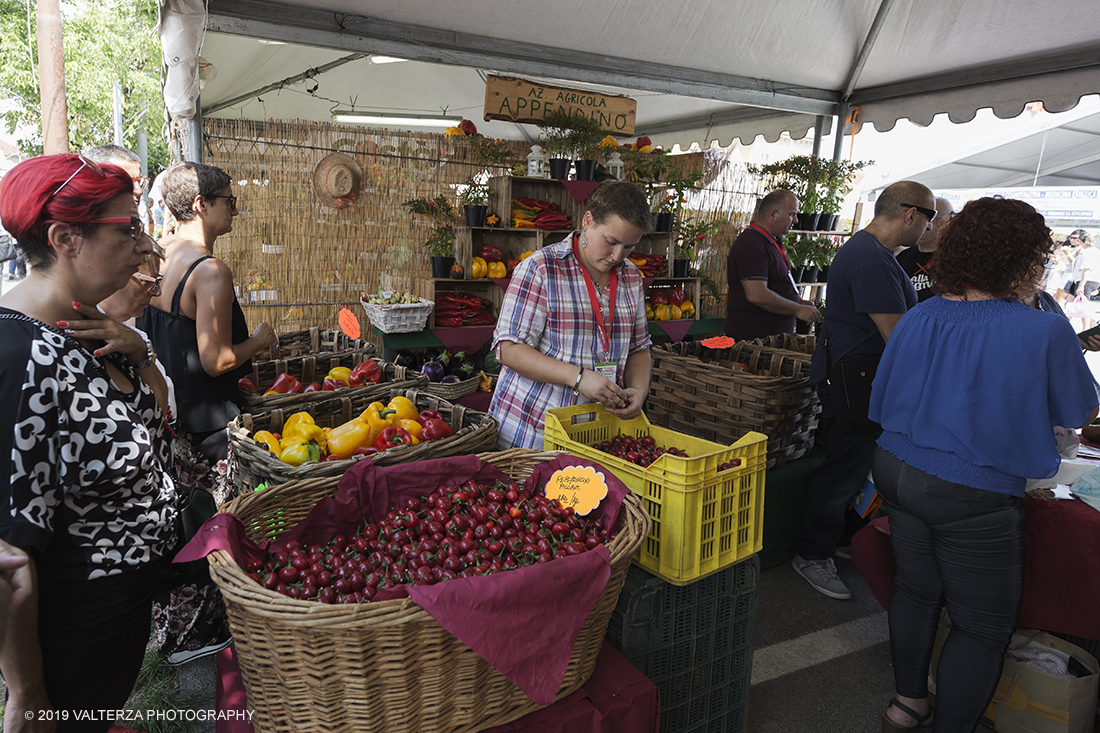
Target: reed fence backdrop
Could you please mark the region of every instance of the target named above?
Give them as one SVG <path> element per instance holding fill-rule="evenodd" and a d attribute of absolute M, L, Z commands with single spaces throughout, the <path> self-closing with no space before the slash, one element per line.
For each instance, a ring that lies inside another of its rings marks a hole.
<path fill-rule="evenodd" d="M 509 167 L 487 168 L 474 162 L 467 138 L 301 121 L 265 121 L 210 119 L 204 121 L 205 161 L 229 172 L 240 211 L 231 233 L 218 239 L 215 251 L 234 272 L 240 301 L 251 326 L 267 320 L 280 334 L 310 327 L 338 328 L 337 315 L 345 306 L 359 318 L 364 337 L 380 345 L 359 303 L 360 296 L 384 288 L 432 297 L 429 254 L 423 244 L 432 225 L 426 217 L 412 215 L 400 205 L 407 199 L 445 194 L 455 199 L 455 188 L 474 176 L 506 175 Z M 747 173 L 739 153 L 733 148 L 675 156 L 675 166 L 682 170 L 703 168 L 705 188 L 689 196 L 686 212 L 702 220 L 729 219 L 696 253 L 694 266 L 715 288 L 699 305 L 705 315 L 724 313 L 726 252 L 735 235 L 749 222 L 761 185 Z M 323 203 L 313 191 L 313 173 L 320 160 L 333 151 L 352 155 L 364 171 L 360 194 L 353 204 L 339 209 Z M 511 141 L 516 163 L 525 162 L 531 143 Z M 504 220 L 509 212 L 496 212 Z"/>

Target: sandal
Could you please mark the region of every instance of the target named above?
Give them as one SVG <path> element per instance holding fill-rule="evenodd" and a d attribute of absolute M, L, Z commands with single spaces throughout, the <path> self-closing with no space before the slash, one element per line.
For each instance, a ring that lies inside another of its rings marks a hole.
<path fill-rule="evenodd" d="M 930 723 L 933 716 L 933 711 L 931 707 L 923 717 L 906 705 L 902 703 L 895 697 L 890 704 L 917 721 L 915 726 L 911 727 L 900 726 L 887 716 L 887 711 L 882 712 L 882 733 L 931 733 Z"/>

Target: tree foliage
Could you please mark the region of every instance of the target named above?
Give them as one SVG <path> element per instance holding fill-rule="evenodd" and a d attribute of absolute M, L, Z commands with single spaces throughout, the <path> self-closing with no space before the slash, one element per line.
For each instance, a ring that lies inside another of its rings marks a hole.
<path fill-rule="evenodd" d="M 114 83 L 122 86 L 124 145 L 136 151 L 137 131 L 143 125 L 148 131 L 149 170 L 153 175 L 168 164 L 168 151 L 164 133 L 166 118 L 161 90 L 161 53 L 156 32 L 157 0 L 77 0 L 61 3 L 64 43 L 66 92 L 70 150 L 77 151 L 86 146 L 113 142 Z M 24 155 L 42 154 L 43 146 L 41 130 L 41 101 L 39 92 L 35 0 L 0 0 L 0 97 L 16 101 L 15 108 L 1 115 L 9 135 L 19 128 L 33 129 L 32 135 L 17 141 Z"/>

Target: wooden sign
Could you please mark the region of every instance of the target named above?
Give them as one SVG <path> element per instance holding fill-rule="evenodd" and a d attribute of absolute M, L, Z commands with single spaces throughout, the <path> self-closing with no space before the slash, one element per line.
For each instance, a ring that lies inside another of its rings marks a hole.
<path fill-rule="evenodd" d="M 627 137 L 634 136 L 637 101 L 627 97 L 606 95 L 595 92 L 541 85 L 522 79 L 488 75 L 486 81 L 486 92 L 484 108 L 484 119 L 536 124 L 542 121 L 545 113 L 551 110 L 563 109 L 572 113 L 579 111 L 599 122 L 602 129 L 613 135 Z"/>

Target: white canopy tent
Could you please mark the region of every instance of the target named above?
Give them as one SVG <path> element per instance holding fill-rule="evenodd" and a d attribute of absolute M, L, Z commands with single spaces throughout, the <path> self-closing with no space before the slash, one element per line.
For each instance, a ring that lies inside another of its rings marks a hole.
<path fill-rule="evenodd" d="M 777 0 L 761 3 L 708 0 L 669 5 L 633 0 L 469 0 L 460 4 L 402 0 L 295 0 L 281 4 L 254 0 L 210 0 L 204 13 L 203 0 L 163 0 L 161 38 L 169 68 L 166 98 L 175 118 L 194 117 L 198 98 L 197 59 L 205 27 L 202 55 L 219 73 L 201 92 L 202 114 L 227 117 L 329 119 L 334 100 L 366 110 L 438 113 L 442 107 L 479 121 L 484 89 L 479 70 L 608 87 L 638 99 L 637 130 L 664 145 L 752 140 L 759 133 L 772 140 L 785 130 L 798 137 L 830 116 L 844 120 L 854 108 L 856 122 L 888 131 L 901 116 L 923 125 L 944 111 L 957 123 L 971 119 L 978 108 L 991 107 L 1001 117 L 1017 116 L 1028 102 L 1042 101 L 1050 112 L 1071 109 L 1082 95 L 1100 91 L 1100 15 L 1080 0 L 976 0 L 962 5 L 933 0 Z M 522 139 L 532 134 L 518 126 L 494 122 L 485 131 L 499 137 Z M 370 54 L 409 59 L 409 63 L 381 65 L 369 62 Z M 289 45 L 260 44 L 257 38 Z"/>

